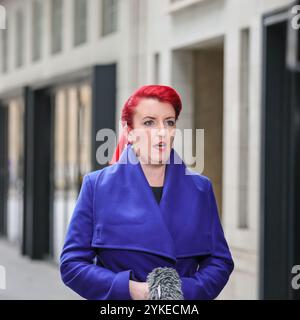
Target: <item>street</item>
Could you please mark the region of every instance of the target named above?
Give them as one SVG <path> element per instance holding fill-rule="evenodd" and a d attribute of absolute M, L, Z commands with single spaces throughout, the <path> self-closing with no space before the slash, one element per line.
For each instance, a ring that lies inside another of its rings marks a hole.
<path fill-rule="evenodd" d="M 5 267 L 6 279 L 6 289 L 0 289 L 0 300 L 5 300 L 9 299 L 16 300 L 44 299 L 49 300 L 64 300 L 62 299 L 72 300 L 83 299 L 66 286 L 65 286 L 61 280 L 58 265 L 45 261 L 33 261 L 21 255 L 18 248 L 14 245 L 5 240 L 1 239 L 0 242 L 0 266 Z"/>

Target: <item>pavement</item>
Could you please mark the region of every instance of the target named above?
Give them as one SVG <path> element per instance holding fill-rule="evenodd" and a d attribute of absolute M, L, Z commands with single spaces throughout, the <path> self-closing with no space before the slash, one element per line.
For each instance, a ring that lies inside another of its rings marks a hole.
<path fill-rule="evenodd" d="M 20 250 L 17 246 L 6 240 L 0 238 L 0 300 L 80 300 L 84 299 L 64 285 L 60 277 L 59 267 L 57 263 L 48 261 L 32 260 L 20 254 Z M 217 298 L 217 300 L 227 299 L 231 292 L 230 280 L 226 287 Z M 2 289 L 3 285 L 3 270 L 5 270 L 6 279 L 5 284 L 6 289 Z"/>
<path fill-rule="evenodd" d="M 72 300 L 83 299 L 69 288 L 65 286 L 60 277 L 59 267 L 57 263 L 53 262 L 35 260 L 31 260 L 27 257 L 22 256 L 18 247 L 15 245 L 5 240 L 0 239 L 0 300 L 30 300 L 34 299 L 41 300 Z"/>

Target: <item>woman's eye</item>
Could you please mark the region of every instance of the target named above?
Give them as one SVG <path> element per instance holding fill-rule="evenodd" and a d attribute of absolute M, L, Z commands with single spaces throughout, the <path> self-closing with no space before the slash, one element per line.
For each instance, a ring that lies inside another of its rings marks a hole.
<path fill-rule="evenodd" d="M 148 126 L 154 123 L 153 122 L 152 120 L 148 120 L 143 123 L 147 126 Z"/>
<path fill-rule="evenodd" d="M 149 126 L 153 125 L 154 123 L 154 121 L 152 120 L 148 120 L 144 122 L 144 125 Z M 171 127 L 175 126 L 175 122 L 171 120 L 169 120 L 166 122 L 167 126 L 171 126 Z"/>
<path fill-rule="evenodd" d="M 175 122 L 171 120 L 169 121 L 168 122 L 169 127 L 170 126 L 174 126 L 175 124 Z"/>

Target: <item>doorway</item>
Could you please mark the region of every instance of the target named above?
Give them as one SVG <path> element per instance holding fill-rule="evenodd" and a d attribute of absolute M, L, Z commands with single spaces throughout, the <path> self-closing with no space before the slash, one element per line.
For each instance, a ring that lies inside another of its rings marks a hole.
<path fill-rule="evenodd" d="M 263 53 L 263 84 L 262 117 L 262 153 L 261 170 L 262 174 L 261 187 L 261 198 L 260 263 L 260 299 L 300 299 L 300 290 L 293 289 L 291 283 L 293 275 L 292 267 L 300 263 L 300 239 L 299 198 L 300 190 L 299 186 L 300 142 L 300 99 L 299 95 L 300 89 L 300 80 L 299 71 L 288 68 L 286 59 L 293 47 L 288 45 L 287 36 L 289 30 L 288 9 L 276 12 L 265 15 L 263 19 L 263 38 L 264 42 Z"/>
<path fill-rule="evenodd" d="M 184 150 L 192 150 L 193 157 L 200 156 L 196 154 L 196 144 L 203 143 L 196 140 L 196 129 L 204 130 L 204 153 L 204 159 L 196 159 L 196 163 L 190 167 L 201 174 L 208 176 L 212 181 L 220 216 L 222 216 L 222 201 L 223 147 L 223 110 L 224 100 L 223 96 L 224 76 L 224 37 L 217 37 L 173 51 L 172 68 L 172 84 L 179 92 L 185 104 L 185 107 L 178 121 L 178 128 L 192 129 L 193 133 L 191 139 L 184 139 Z M 174 144 L 176 149 L 176 138 Z"/>
<path fill-rule="evenodd" d="M 52 138 L 52 160 L 53 162 L 51 171 L 52 191 L 52 200 L 50 233 L 51 255 L 54 260 L 58 262 L 64 240 L 67 227 L 75 205 L 84 175 L 91 170 L 91 122 L 92 124 L 91 86 L 89 82 L 65 85 L 55 88 L 52 93 L 53 109 L 54 120 Z"/>

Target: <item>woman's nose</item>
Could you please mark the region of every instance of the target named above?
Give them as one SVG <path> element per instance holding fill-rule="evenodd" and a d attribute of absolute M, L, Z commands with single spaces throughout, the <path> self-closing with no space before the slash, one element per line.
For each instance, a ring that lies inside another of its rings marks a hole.
<path fill-rule="evenodd" d="M 166 128 L 165 128 L 164 124 L 160 124 L 159 128 L 156 130 L 158 130 L 157 134 L 160 136 L 165 136 L 166 132 Z"/>

